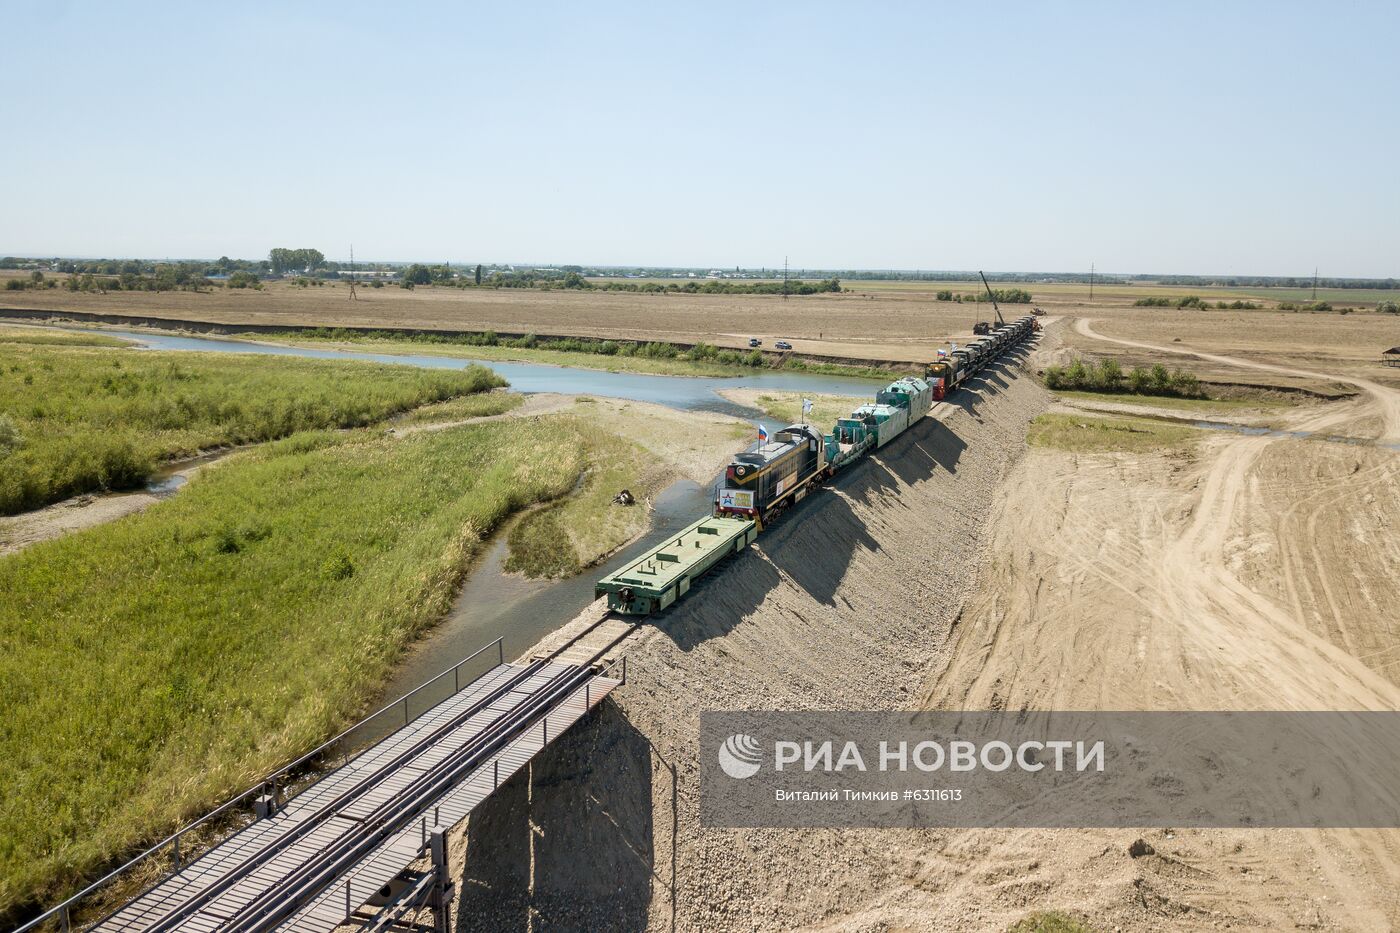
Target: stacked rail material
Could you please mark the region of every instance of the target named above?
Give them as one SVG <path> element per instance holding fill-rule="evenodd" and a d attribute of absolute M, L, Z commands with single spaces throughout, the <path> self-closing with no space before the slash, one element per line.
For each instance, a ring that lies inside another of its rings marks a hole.
<path fill-rule="evenodd" d="M 295 797 L 286 806 L 247 826 L 98 923 L 94 930 L 149 933 L 176 929 L 242 931 L 295 930 L 299 933 L 329 933 L 426 851 L 429 823 L 451 826 L 621 683 L 589 667 L 539 660 L 524 664 L 502 664 L 410 724 L 360 754 Z"/>
<path fill-rule="evenodd" d="M 743 550 L 756 538 L 759 529 L 754 521 L 740 518 L 708 517 L 697 522 L 636 561 L 597 582 L 594 596 L 607 596 L 609 608 L 620 613 L 644 615 L 664 609 L 688 592 L 692 583 L 727 556 Z"/>

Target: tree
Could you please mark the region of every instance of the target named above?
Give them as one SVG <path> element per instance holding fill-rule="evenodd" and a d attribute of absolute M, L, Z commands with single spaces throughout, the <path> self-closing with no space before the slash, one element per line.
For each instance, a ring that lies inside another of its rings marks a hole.
<path fill-rule="evenodd" d="M 475 268 L 474 277 L 474 284 L 480 287 L 482 280 L 482 273 L 483 269 L 481 264 L 477 264 Z"/>
<path fill-rule="evenodd" d="M 273 248 L 269 254 L 269 258 L 273 272 L 279 275 L 288 271 L 312 271 L 324 264 L 325 257 L 319 250 L 308 248 L 293 249 L 281 248 Z"/>
<path fill-rule="evenodd" d="M 411 285 L 426 285 L 432 283 L 432 275 L 428 267 L 415 263 L 406 268 L 402 277 L 402 281 Z"/>

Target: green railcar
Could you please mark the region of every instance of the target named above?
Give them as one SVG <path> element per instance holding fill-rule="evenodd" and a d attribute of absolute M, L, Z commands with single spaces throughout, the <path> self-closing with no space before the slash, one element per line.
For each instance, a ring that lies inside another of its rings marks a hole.
<path fill-rule="evenodd" d="M 744 550 L 758 535 L 758 525 L 752 520 L 711 517 L 698 521 L 637 560 L 598 581 L 595 587 L 595 597 L 607 596 L 609 608 L 622 614 L 645 615 L 663 610 L 686 594 L 693 582 L 729 555 Z"/>

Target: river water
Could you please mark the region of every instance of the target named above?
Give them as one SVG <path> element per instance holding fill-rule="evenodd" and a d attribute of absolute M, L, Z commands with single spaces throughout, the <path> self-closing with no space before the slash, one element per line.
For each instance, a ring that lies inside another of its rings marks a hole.
<path fill-rule="evenodd" d="M 622 566 L 631 557 L 707 514 L 711 507 L 711 488 L 687 480 L 674 483 L 654 501 L 650 527 L 641 539 L 624 548 L 602 565 L 565 580 L 532 580 L 503 572 L 509 524 L 494 536 L 467 578 L 450 614 L 409 651 L 382 691 L 383 704 L 394 700 L 496 638 L 503 637 L 505 658 L 514 658 L 592 603 L 594 581 Z M 781 426 L 758 410 L 729 401 L 718 394 L 720 389 L 743 388 L 810 394 L 829 394 L 868 397 L 885 384 L 878 380 L 761 370 L 727 378 L 647 375 L 516 362 L 483 361 L 435 355 L 389 354 L 286 346 L 211 338 L 166 335 L 116 328 L 102 328 L 98 331 L 135 339 L 149 351 L 187 351 L 279 355 L 342 360 L 362 360 L 439 369 L 459 369 L 478 363 L 499 372 L 517 392 L 595 395 L 655 403 L 682 410 L 717 412 L 763 423 L 771 432 Z M 413 714 L 446 695 L 451 682 L 451 677 L 413 697 Z M 185 478 L 166 472 L 153 479 L 153 493 L 169 495 Z M 463 673 L 479 673 L 487 657 Z"/>
<path fill-rule="evenodd" d="M 869 396 L 885 384 L 878 380 L 766 370 L 761 369 L 735 377 L 700 377 L 639 374 L 518 362 L 487 361 L 425 354 L 387 354 L 329 349 L 295 347 L 212 338 L 165 335 L 102 327 L 98 332 L 136 339 L 149 350 L 171 350 L 263 354 L 344 360 L 360 360 L 441 369 L 461 369 L 474 364 L 487 366 L 509 381 L 513 390 L 523 393 L 585 394 L 657 403 L 678 409 L 710 411 L 756 419 L 758 411 L 730 402 L 717 394 L 720 389 L 748 388 L 797 393 Z"/>

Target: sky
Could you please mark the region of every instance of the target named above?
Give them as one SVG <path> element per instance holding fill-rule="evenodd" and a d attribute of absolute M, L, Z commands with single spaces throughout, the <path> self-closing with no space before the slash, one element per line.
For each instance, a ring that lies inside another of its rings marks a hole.
<path fill-rule="evenodd" d="M 328 257 L 390 260 L 736 267 L 857 268 L 1195 273 L 1384 277 L 1400 272 L 1400 3 L 728 3 L 663 4 L 277 3 L 175 4 L 0 1 L 5 40 L 0 62 L 0 169 L 9 183 L 0 203 L 0 255 L 264 258 L 272 246 L 320 248 Z"/>

